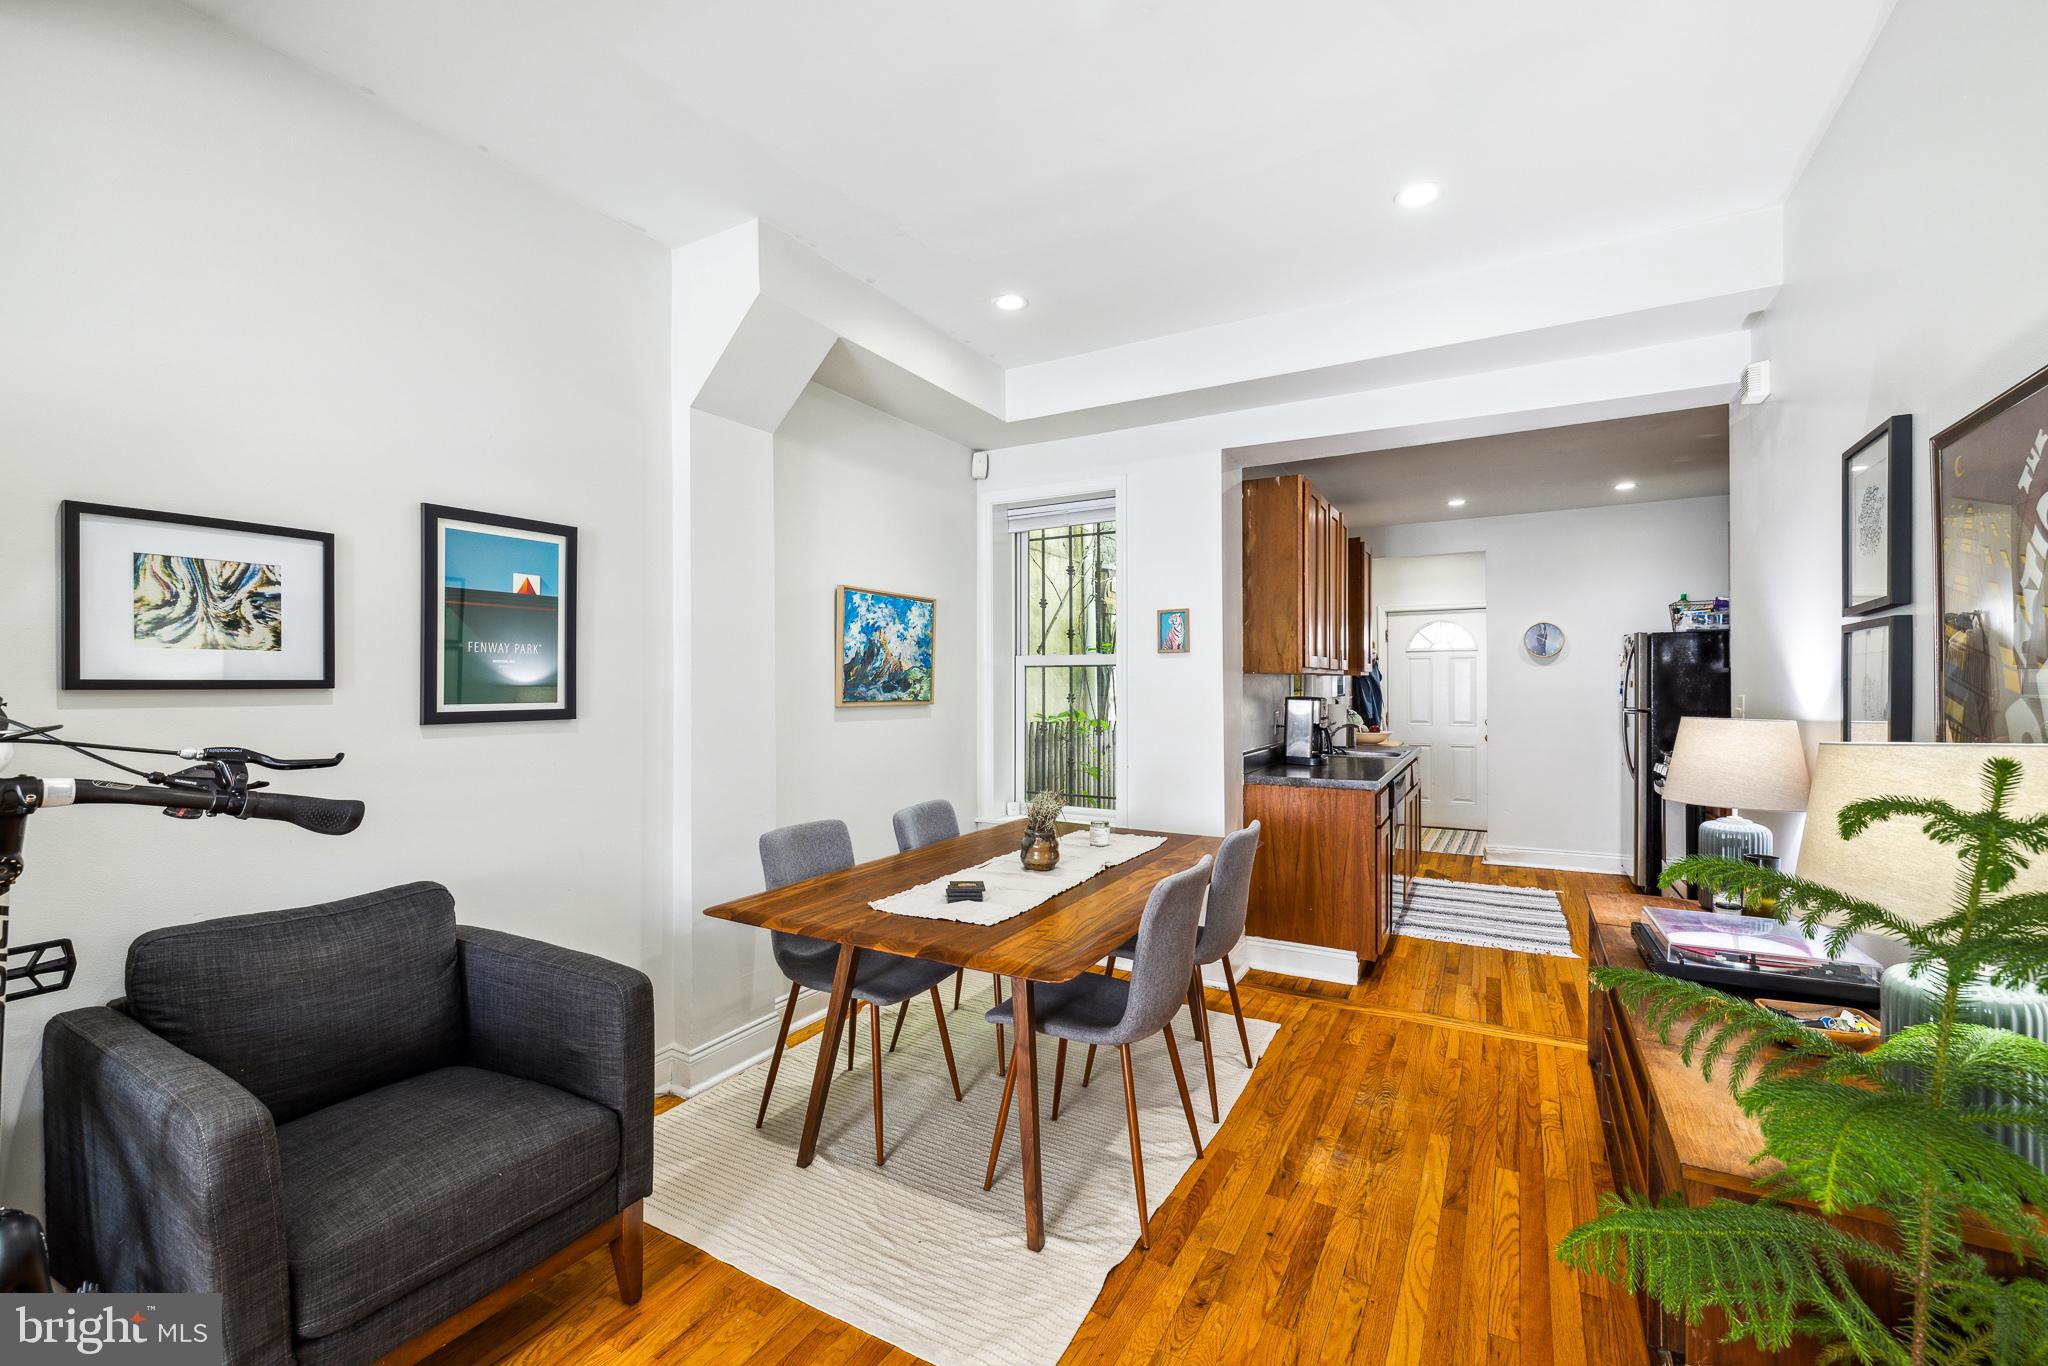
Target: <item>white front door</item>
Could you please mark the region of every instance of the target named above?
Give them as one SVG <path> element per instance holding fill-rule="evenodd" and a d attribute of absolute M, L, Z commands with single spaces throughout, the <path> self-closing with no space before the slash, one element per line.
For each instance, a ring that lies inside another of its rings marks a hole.
<path fill-rule="evenodd" d="M 1420 751 L 1423 824 L 1430 826 L 1483 830 L 1487 828 L 1487 788 L 1485 754 L 1485 613 L 1482 608 L 1435 612 L 1390 612 L 1388 616 L 1388 710 L 1396 742 Z"/>

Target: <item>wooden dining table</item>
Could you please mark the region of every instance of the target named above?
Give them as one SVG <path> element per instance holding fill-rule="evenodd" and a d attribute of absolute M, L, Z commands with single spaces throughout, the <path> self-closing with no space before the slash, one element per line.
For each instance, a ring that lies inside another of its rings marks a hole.
<path fill-rule="evenodd" d="M 990 926 L 896 914 L 875 909 L 870 903 L 940 877 L 955 876 L 996 855 L 1016 852 L 1021 845 L 1022 821 L 1001 824 L 705 909 L 711 917 L 836 943 L 840 945 L 797 1157 L 799 1168 L 812 1163 L 859 953 L 876 950 L 1009 978 L 1015 1019 L 1012 1065 L 1016 1070 L 1027 1246 L 1037 1252 L 1044 1242 L 1036 1036 L 1033 1024 L 1033 985 L 1072 980 L 1102 961 L 1134 935 L 1154 885 L 1214 854 L 1221 841 L 1213 837 L 1150 831 L 1119 832 L 1163 836 L 1163 843 L 1015 916 Z"/>

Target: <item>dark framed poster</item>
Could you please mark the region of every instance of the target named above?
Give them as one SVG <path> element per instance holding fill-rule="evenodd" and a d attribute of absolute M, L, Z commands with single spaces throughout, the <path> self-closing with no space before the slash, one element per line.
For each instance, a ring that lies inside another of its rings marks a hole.
<path fill-rule="evenodd" d="M 1912 589 L 1911 444 L 1912 420 L 1908 414 L 1889 418 L 1842 456 L 1842 587 L 1844 615 L 1858 615 L 1909 603 Z"/>
<path fill-rule="evenodd" d="M 2048 738 L 2048 497 L 2048 369 L 2040 370 L 1932 438 L 1937 534 L 1936 583 L 1938 674 L 1936 736 L 1958 742 L 2037 742 Z"/>
<path fill-rule="evenodd" d="M 422 506 L 422 655 L 421 720 L 423 724 L 557 720 L 575 717 L 577 572 L 576 527 L 430 504 Z"/>
<path fill-rule="evenodd" d="M 327 532 L 68 500 L 61 505 L 62 686 L 67 689 L 222 689 L 331 688 L 335 686 L 334 535 Z"/>
<path fill-rule="evenodd" d="M 1911 740 L 1912 622 L 1910 615 L 1902 614 L 1849 623 L 1842 628 L 1842 691 L 1843 709 L 1841 740 L 1878 743 Z"/>

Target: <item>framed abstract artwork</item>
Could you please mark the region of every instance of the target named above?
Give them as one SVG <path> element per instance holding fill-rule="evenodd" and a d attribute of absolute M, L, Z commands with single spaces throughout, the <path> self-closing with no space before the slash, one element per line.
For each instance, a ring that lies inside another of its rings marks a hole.
<path fill-rule="evenodd" d="M 2048 369 L 2042 369 L 1936 435 L 1931 442 L 1936 504 L 1937 738 L 1956 742 L 2037 742 L 2048 738 L 2048 499 Z"/>
<path fill-rule="evenodd" d="M 1889 418 L 1842 456 L 1842 590 L 1844 615 L 1861 615 L 1910 602 L 1912 569 L 1910 496 L 1912 484 L 1912 418 L 1908 414 Z"/>
<path fill-rule="evenodd" d="M 421 722 L 427 724 L 561 720 L 576 717 L 577 529 L 569 526 L 429 504 L 422 507 Z"/>
<path fill-rule="evenodd" d="M 930 598 L 841 585 L 835 589 L 835 616 L 837 631 L 835 702 L 838 707 L 926 705 L 935 701 L 935 601 Z"/>
<path fill-rule="evenodd" d="M 67 689 L 234 689 L 334 687 L 334 538 L 332 533 L 68 500 L 61 505 L 62 686 Z"/>
<path fill-rule="evenodd" d="M 1911 740 L 1912 646 L 1911 616 L 1902 614 L 1849 623 L 1842 628 L 1842 688 L 1843 710 L 1841 739 L 1845 741 L 1885 742 Z"/>
<path fill-rule="evenodd" d="M 1186 654 L 1191 650 L 1190 609 L 1180 608 L 1157 611 L 1157 651 L 1164 654 Z"/>

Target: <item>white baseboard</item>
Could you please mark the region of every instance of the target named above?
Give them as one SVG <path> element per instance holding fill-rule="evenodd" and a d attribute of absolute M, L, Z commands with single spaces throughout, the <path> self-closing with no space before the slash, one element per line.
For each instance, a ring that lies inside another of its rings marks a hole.
<path fill-rule="evenodd" d="M 1246 936 L 1237 952 L 1243 955 L 1251 968 L 1285 975 L 1302 977 L 1349 986 L 1359 983 L 1359 959 L 1354 951 Z"/>
<path fill-rule="evenodd" d="M 782 1019 L 782 1011 L 777 1009 L 692 1049 L 666 1047 L 657 1054 L 657 1088 L 668 1093 L 689 1098 L 769 1057 Z M 806 992 L 799 997 L 798 1012 L 791 1025 L 793 1031 L 823 1018 L 825 1001 L 814 993 Z M 668 1060 L 668 1072 L 665 1079 L 662 1070 L 663 1058 Z"/>
<path fill-rule="evenodd" d="M 1623 870 L 1622 857 L 1617 853 L 1497 845 L 1489 841 L 1483 862 L 1490 865 L 1543 868 L 1564 871 L 1620 874 Z"/>

